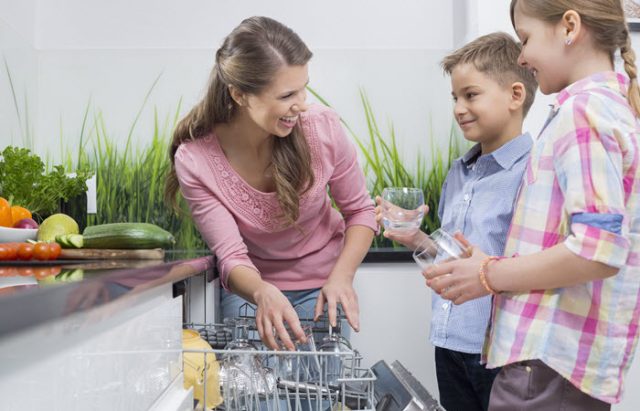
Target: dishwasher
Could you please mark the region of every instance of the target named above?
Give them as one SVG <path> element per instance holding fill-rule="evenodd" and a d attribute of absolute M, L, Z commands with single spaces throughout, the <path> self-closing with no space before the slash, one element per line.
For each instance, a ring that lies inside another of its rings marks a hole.
<path fill-rule="evenodd" d="M 183 348 L 183 371 L 186 377 L 193 375 L 194 396 L 199 400 L 196 409 L 215 410 L 305 411 L 320 410 L 376 410 L 375 385 L 376 377 L 371 369 L 362 367 L 362 357 L 359 353 L 342 334 L 340 326 L 345 320 L 338 321 L 338 327 L 331 327 L 325 315 L 316 322 L 296 307 L 307 342 L 296 344 L 296 351 L 278 350 L 268 350 L 261 341 L 255 323 L 255 311 L 250 304 L 241 305 L 237 317 L 227 318 L 221 323 L 203 323 L 185 322 L 183 334 L 206 342 L 210 347 L 201 345 L 195 348 L 189 344 Z"/>
<path fill-rule="evenodd" d="M 398 360 L 390 364 L 382 359 L 370 367 L 363 367 L 363 357 L 345 336 L 341 329 L 346 320 L 340 316 L 336 327 L 331 327 L 325 314 L 313 322 L 313 314 L 294 306 L 307 339 L 307 343 L 296 343 L 296 351 L 267 349 L 260 339 L 255 322 L 255 310 L 251 304 L 241 305 L 236 316 L 220 322 L 208 322 L 205 313 L 203 322 L 191 321 L 191 303 L 184 300 L 182 368 L 185 379 L 194 390 L 194 410 L 237 411 L 418 411 L 446 411 Z M 185 335 L 197 344 L 185 344 Z M 187 301 L 192 293 L 186 293 Z M 205 299 L 204 312 L 207 312 Z"/>

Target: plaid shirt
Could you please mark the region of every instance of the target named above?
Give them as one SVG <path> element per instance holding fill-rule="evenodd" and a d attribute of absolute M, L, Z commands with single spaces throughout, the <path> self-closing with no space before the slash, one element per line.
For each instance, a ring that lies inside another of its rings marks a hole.
<path fill-rule="evenodd" d="M 540 359 L 585 393 L 610 403 L 619 402 L 623 388 L 623 376 L 630 366 L 638 336 L 638 322 L 640 311 L 640 175 L 639 124 L 625 98 L 629 79 L 613 72 L 596 74 L 572 84 L 558 94 L 550 115 L 533 147 L 514 215 L 504 255 L 529 255 L 562 243 L 576 255 L 620 269 L 617 275 L 609 278 L 562 288 L 519 293 L 502 293 L 494 299 L 492 325 L 484 349 L 485 360 L 490 368 L 525 360 Z"/>

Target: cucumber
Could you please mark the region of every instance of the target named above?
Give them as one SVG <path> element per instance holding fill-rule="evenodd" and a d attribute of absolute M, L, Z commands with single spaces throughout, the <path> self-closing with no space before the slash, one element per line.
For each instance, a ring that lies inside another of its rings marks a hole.
<path fill-rule="evenodd" d="M 55 236 L 55 242 L 57 242 L 63 248 L 70 248 L 70 245 L 67 240 L 68 234 L 61 234 Z"/>
<path fill-rule="evenodd" d="M 55 241 L 59 244 L 64 248 L 83 248 L 83 236 L 79 234 L 63 234 L 55 236 Z"/>
<path fill-rule="evenodd" d="M 83 247 L 88 249 L 92 248 L 101 249 L 137 249 L 170 248 L 175 244 L 175 240 L 172 234 L 153 224 L 145 223 L 114 223 L 91 226 L 88 226 L 83 233 Z"/>
<path fill-rule="evenodd" d="M 83 248 L 83 244 L 84 240 L 83 241 L 83 236 L 79 234 L 71 234 L 67 236 L 66 240 L 71 248 Z"/>

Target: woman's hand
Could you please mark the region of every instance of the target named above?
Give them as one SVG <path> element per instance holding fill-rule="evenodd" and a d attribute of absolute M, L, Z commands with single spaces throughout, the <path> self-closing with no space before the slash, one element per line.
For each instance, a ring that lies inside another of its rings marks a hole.
<path fill-rule="evenodd" d="M 382 220 L 382 199 L 380 196 L 376 196 L 375 200 L 377 205 L 375 209 L 376 215 L 376 221 L 379 226 L 384 229 L 383 236 L 391 240 L 399 243 L 405 246 L 411 250 L 415 250 L 418 246 L 427 236 L 425 233 L 418 229 L 409 232 L 405 231 L 391 230 L 385 229 Z M 429 208 L 425 204 L 424 209 L 425 214 L 428 212 Z"/>
<path fill-rule="evenodd" d="M 480 281 L 479 270 L 483 260 L 488 256 L 476 247 L 471 247 L 470 256 L 462 259 L 437 264 L 424 271 L 423 275 L 426 279 L 426 284 L 430 287 L 443 298 L 451 301 L 457 305 L 489 294 Z M 462 245 L 469 246 L 465 238 Z M 456 238 L 460 241 L 460 234 L 455 234 Z"/>
<path fill-rule="evenodd" d="M 257 306 L 256 315 L 256 323 L 261 340 L 271 349 L 276 350 L 281 348 L 276 340 L 276 334 L 286 349 L 291 351 L 295 350 L 295 346 L 290 335 L 285 326 L 286 322 L 293 336 L 296 341 L 306 342 L 306 338 L 301 326 L 298 315 L 289 301 L 280 290 L 271 284 L 265 282 L 255 293 L 255 302 Z"/>
<path fill-rule="evenodd" d="M 355 331 L 359 331 L 359 310 L 358 299 L 349 276 L 331 275 L 322 288 L 318 296 L 315 308 L 314 320 L 317 320 L 322 314 L 326 302 L 328 314 L 330 324 L 335 328 L 337 324 L 338 309 L 336 305 L 340 304 L 348 322 Z"/>

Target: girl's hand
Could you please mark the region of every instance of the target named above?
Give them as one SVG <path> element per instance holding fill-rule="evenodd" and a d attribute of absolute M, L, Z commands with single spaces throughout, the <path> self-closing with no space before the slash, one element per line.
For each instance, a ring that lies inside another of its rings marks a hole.
<path fill-rule="evenodd" d="M 257 305 L 256 316 L 256 323 L 261 340 L 271 349 L 276 350 L 281 348 L 276 340 L 276 335 L 287 350 L 294 351 L 295 347 L 290 335 L 285 326 L 285 321 L 290 329 L 293 336 L 296 341 L 306 342 L 306 338 L 301 326 L 298 316 L 291 304 L 281 291 L 271 284 L 265 282 L 258 290 L 255 294 L 255 301 Z"/>
<path fill-rule="evenodd" d="M 464 245 L 470 249 L 470 256 L 466 258 L 453 261 L 440 263 L 431 267 L 423 272 L 427 285 L 443 298 L 451 301 L 457 305 L 489 294 L 480 281 L 479 270 L 483 260 L 488 256 L 478 248 L 470 246 L 467 240 L 457 232 L 454 236 Z"/>
<path fill-rule="evenodd" d="M 384 237 L 401 244 L 405 246 L 411 250 L 415 250 L 420 243 L 425 239 L 427 235 L 419 229 L 410 232 L 385 229 L 383 233 Z M 376 215 L 376 221 L 379 226 L 384 229 L 384 226 L 382 220 L 382 199 L 380 196 L 376 196 L 375 200 L 377 205 L 375 209 Z M 424 214 L 428 213 L 429 208 L 425 204 L 424 209 Z"/>
<path fill-rule="evenodd" d="M 322 315 L 325 303 L 327 304 L 328 315 L 330 323 L 334 328 L 337 324 L 338 309 L 336 305 L 340 304 L 348 322 L 355 331 L 359 331 L 359 308 L 357 295 L 352 285 L 352 281 L 344 276 L 336 275 L 331 275 L 322 288 L 318 296 L 315 308 L 314 320 L 316 320 Z"/>

